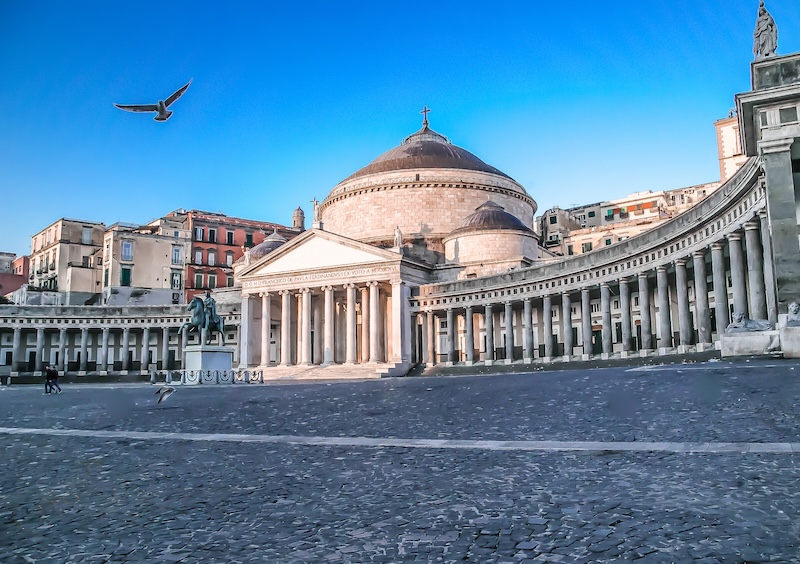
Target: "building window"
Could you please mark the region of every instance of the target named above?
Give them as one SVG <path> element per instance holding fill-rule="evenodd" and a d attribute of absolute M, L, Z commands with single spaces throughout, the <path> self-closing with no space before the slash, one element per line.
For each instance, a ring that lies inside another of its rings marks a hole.
<path fill-rule="evenodd" d="M 174 238 L 179 238 L 179 231 L 174 231 Z"/>
<path fill-rule="evenodd" d="M 196 273 L 195 276 L 195 280 L 194 284 L 195 288 L 202 288 L 203 286 L 203 274 L 201 273 Z"/>
<path fill-rule="evenodd" d="M 199 250 L 195 250 L 195 261 L 194 259 L 195 264 L 202 264 L 202 250 L 198 249 Z"/>
<path fill-rule="evenodd" d="M 588 211 L 588 217 L 590 218 L 594 218 L 595 216 L 595 211 Z"/>
<path fill-rule="evenodd" d="M 212 229 L 210 228 L 208 232 L 209 242 L 214 243 L 216 242 L 216 229 Z"/>
<path fill-rule="evenodd" d="M 199 241 L 203 241 L 204 231 L 205 230 L 201 227 L 196 227 L 195 230 L 195 240 Z"/>
<path fill-rule="evenodd" d="M 109 285 L 109 269 L 105 268 L 107 269 L 104 269 L 104 277 L 103 286 L 106 287 Z"/>
<path fill-rule="evenodd" d="M 182 280 L 181 279 L 182 277 L 180 272 L 171 272 L 171 289 L 176 290 L 181 289 L 181 284 Z"/>
<path fill-rule="evenodd" d="M 582 243 L 581 249 L 582 247 L 582 253 L 584 253 L 588 252 L 592 250 L 592 243 L 590 242 L 586 242 L 588 243 Z"/>
<path fill-rule="evenodd" d="M 214 266 L 216 262 L 216 253 L 213 251 L 208 251 L 208 264 L 212 266 Z"/>
<path fill-rule="evenodd" d="M 573 245 L 568 245 L 567 248 L 568 255 L 570 255 L 570 256 L 574 254 L 573 247 Z"/>
<path fill-rule="evenodd" d="M 553 216 L 550 216 L 549 221 L 550 224 L 553 225 L 557 223 L 557 218 L 554 214 Z"/>
<path fill-rule="evenodd" d="M 92 228 L 88 227 L 83 227 L 82 232 L 82 244 L 88 245 L 91 244 L 92 240 Z"/>
<path fill-rule="evenodd" d="M 227 231 L 226 236 L 226 244 L 229 245 L 234 245 L 234 232 L 232 231 Z"/>
<path fill-rule="evenodd" d="M 175 246 L 172 249 L 172 264 L 182 264 L 182 254 L 181 247 Z"/>
<path fill-rule="evenodd" d="M 121 244 L 121 260 L 128 261 L 133 261 L 133 242 L 129 240 L 123 240 Z"/>
<path fill-rule="evenodd" d="M 228 275 L 226 281 L 227 287 L 233 287 L 234 285 L 234 277 L 230 275 Z"/>
<path fill-rule="evenodd" d="M 228 266 L 232 266 L 234 261 L 234 253 L 230 251 L 226 253 L 226 263 Z"/>
<path fill-rule="evenodd" d="M 46 234 L 46 244 L 49 245 L 51 241 L 51 232 L 49 229 Z"/>
<path fill-rule="evenodd" d="M 253 246 L 253 235 L 249 233 L 246 236 L 245 247 L 249 248 Z"/>
<path fill-rule="evenodd" d="M 214 274 L 209 274 L 208 279 L 208 289 L 212 289 L 216 288 L 216 275 Z"/>
<path fill-rule="evenodd" d="M 608 246 L 612 244 L 612 239 L 610 238 L 606 238 L 605 241 L 605 245 Z"/>
<path fill-rule="evenodd" d="M 121 267 L 120 274 L 120 286 L 131 286 L 131 276 L 132 272 L 130 267 L 125 266 Z"/>

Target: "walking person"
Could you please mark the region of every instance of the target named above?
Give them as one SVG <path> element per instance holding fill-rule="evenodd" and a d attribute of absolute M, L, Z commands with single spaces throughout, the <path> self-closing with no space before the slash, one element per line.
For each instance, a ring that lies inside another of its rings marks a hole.
<path fill-rule="evenodd" d="M 46 376 L 45 385 L 45 394 L 50 394 L 53 388 L 52 387 L 53 373 L 52 366 L 48 365 L 45 370 L 45 378 Z"/>
<path fill-rule="evenodd" d="M 57 370 L 51 365 L 47 369 L 47 375 L 48 381 L 50 385 L 50 391 L 53 391 L 54 388 L 58 391 L 53 393 L 61 394 L 62 391 L 58 382 L 59 375 Z"/>

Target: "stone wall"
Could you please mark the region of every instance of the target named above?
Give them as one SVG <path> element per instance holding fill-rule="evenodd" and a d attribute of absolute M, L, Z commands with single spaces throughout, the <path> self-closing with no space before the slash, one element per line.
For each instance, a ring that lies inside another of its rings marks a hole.
<path fill-rule="evenodd" d="M 445 241 L 445 255 L 448 262 L 463 263 L 487 261 L 487 262 L 498 261 L 514 257 L 526 257 L 532 259 L 538 258 L 538 248 L 537 239 L 533 234 L 515 231 L 503 230 L 490 230 L 463 234 Z"/>

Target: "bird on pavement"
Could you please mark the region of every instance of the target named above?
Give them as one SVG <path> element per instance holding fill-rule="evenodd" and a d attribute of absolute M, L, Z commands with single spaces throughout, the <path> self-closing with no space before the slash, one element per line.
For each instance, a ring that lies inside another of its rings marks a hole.
<path fill-rule="evenodd" d="M 174 112 L 166 109 L 173 103 L 186 91 L 193 80 L 190 81 L 171 95 L 165 100 L 160 100 L 155 104 L 145 104 L 129 105 L 113 104 L 119 109 L 132 112 L 156 112 L 157 114 L 153 119 L 157 121 L 167 121 Z"/>
<path fill-rule="evenodd" d="M 159 404 L 164 401 L 172 395 L 176 390 L 173 386 L 163 386 L 158 390 L 157 389 L 156 394 L 161 394 L 156 404 Z"/>

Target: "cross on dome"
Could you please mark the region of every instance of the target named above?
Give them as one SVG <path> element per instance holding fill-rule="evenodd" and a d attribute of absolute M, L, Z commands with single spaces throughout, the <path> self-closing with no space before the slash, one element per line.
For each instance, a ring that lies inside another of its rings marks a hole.
<path fill-rule="evenodd" d="M 424 115 L 423 126 L 424 127 L 429 125 L 427 115 L 431 110 L 426 107 L 428 106 L 424 105 L 423 109 L 420 113 Z"/>

